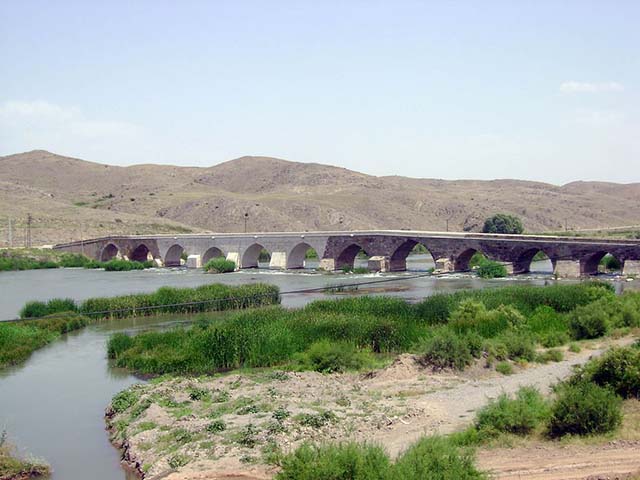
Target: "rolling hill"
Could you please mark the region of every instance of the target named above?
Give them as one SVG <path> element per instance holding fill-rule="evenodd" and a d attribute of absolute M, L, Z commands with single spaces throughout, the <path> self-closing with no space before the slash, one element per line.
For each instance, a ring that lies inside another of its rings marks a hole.
<path fill-rule="evenodd" d="M 14 245 L 22 242 L 28 213 L 33 215 L 33 244 L 48 244 L 110 234 L 139 233 L 235 232 L 244 230 L 244 213 L 249 213 L 248 226 L 250 231 L 344 230 L 378 228 L 444 230 L 448 218 L 450 230 L 479 230 L 486 217 L 499 211 L 520 216 L 528 232 L 562 230 L 566 222 L 573 229 L 640 225 L 640 184 L 620 184 L 601 182 L 574 182 L 561 186 L 521 180 L 456 180 L 420 179 L 397 176 L 377 177 L 328 165 L 300 163 L 266 157 L 243 157 L 206 168 L 155 165 L 109 166 L 38 150 L 29 152 L 0 157 L 0 246 L 7 244 L 9 218 L 13 218 Z"/>

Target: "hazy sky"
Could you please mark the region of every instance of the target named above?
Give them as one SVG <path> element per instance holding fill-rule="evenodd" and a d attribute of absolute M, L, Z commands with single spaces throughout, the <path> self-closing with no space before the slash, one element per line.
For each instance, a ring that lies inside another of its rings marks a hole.
<path fill-rule="evenodd" d="M 0 155 L 37 148 L 111 164 L 156 163 L 208 166 L 244 155 L 268 155 L 297 161 L 335 164 L 372 174 L 446 178 L 523 178 L 559 183 L 582 179 L 640 182 L 640 1 L 533 0 L 483 1 L 181 1 L 59 1 L 1 0 L 0 11 Z"/>

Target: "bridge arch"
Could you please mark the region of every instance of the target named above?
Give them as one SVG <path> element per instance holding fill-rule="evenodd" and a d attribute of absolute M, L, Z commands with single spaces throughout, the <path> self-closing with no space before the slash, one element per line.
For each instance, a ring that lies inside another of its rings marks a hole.
<path fill-rule="evenodd" d="M 623 270 L 624 266 L 624 260 L 620 260 L 617 256 L 609 252 L 604 250 L 587 255 L 580 260 L 580 271 L 581 275 L 595 275 L 599 273 L 599 267 L 602 261 L 606 259 L 607 257 L 611 259 L 611 264 L 616 266 L 610 270 Z"/>
<path fill-rule="evenodd" d="M 181 257 L 184 251 L 184 247 L 178 244 L 174 244 L 168 249 L 166 255 L 165 253 L 164 265 L 168 267 L 175 267 L 181 265 Z"/>
<path fill-rule="evenodd" d="M 286 269 L 298 269 L 305 268 L 305 262 L 308 250 L 312 250 L 318 255 L 317 250 L 313 246 L 306 242 L 301 242 L 296 245 L 288 252 L 287 257 L 287 262 Z"/>
<path fill-rule="evenodd" d="M 335 266 L 336 269 L 353 268 L 355 263 L 355 260 L 358 254 L 362 251 L 368 256 L 369 256 L 368 252 L 358 243 L 352 243 L 343 249 L 336 259 Z"/>
<path fill-rule="evenodd" d="M 129 260 L 141 262 L 147 261 L 149 258 L 150 251 L 149 247 L 145 244 L 141 243 L 134 248 L 131 252 L 129 256 Z"/>
<path fill-rule="evenodd" d="M 538 255 L 542 253 L 549 260 L 550 264 L 550 272 L 554 271 L 556 262 L 554 258 L 547 254 L 543 249 L 534 247 L 526 250 L 519 255 L 516 260 L 513 264 L 513 273 L 516 274 L 529 273 L 531 270 L 531 265 L 534 260 Z"/>
<path fill-rule="evenodd" d="M 481 251 L 474 248 L 468 248 L 454 258 L 454 271 L 470 271 L 470 261 L 474 254 L 479 253 L 485 255 Z"/>
<path fill-rule="evenodd" d="M 201 260 L 203 265 L 213 258 L 224 257 L 224 253 L 223 252 L 220 248 L 216 247 L 211 247 L 206 250 L 202 256 L 202 260 Z"/>
<path fill-rule="evenodd" d="M 389 263 L 390 271 L 403 271 L 407 269 L 407 258 L 417 246 L 421 245 L 425 249 L 430 260 L 435 264 L 435 257 L 429 248 L 421 242 L 415 240 L 409 239 L 397 247 L 396 249 L 389 258 Z"/>
<path fill-rule="evenodd" d="M 259 263 L 260 255 L 263 250 L 268 251 L 263 245 L 258 243 L 254 243 L 247 248 L 242 255 L 241 264 L 241 268 L 259 268 Z"/>
<path fill-rule="evenodd" d="M 108 243 L 102 250 L 100 257 L 100 261 L 105 262 L 109 261 L 117 257 L 120 252 L 118 247 L 113 243 Z"/>

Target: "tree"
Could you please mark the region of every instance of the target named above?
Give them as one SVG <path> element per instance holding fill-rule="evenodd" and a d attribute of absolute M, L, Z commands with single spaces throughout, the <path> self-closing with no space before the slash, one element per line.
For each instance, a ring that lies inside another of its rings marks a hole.
<path fill-rule="evenodd" d="M 521 234 L 524 230 L 520 218 L 506 214 L 496 214 L 486 220 L 483 229 L 483 233 L 515 234 Z"/>

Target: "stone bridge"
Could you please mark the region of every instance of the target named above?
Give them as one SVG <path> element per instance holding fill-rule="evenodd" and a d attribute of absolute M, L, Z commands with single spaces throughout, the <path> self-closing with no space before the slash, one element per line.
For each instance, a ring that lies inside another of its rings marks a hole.
<path fill-rule="evenodd" d="M 527 273 L 535 255 L 540 251 L 548 256 L 557 275 L 563 277 L 575 277 L 597 273 L 600 260 L 607 254 L 613 255 L 621 263 L 624 274 L 640 274 L 640 240 L 582 238 L 578 237 L 406 231 L 309 232 L 289 233 L 203 234 L 134 236 L 113 236 L 56 245 L 55 250 L 82 253 L 97 260 L 106 261 L 117 257 L 141 261 L 153 259 L 158 265 L 179 266 L 184 252 L 188 253 L 190 266 L 198 266 L 215 257 L 224 257 L 235 262 L 238 269 L 257 268 L 260 252 L 265 249 L 271 254 L 270 268 L 293 269 L 304 268 L 305 254 L 310 249 L 317 251 L 321 269 L 336 270 L 352 265 L 361 249 L 370 257 L 369 268 L 375 271 L 401 271 L 406 269 L 406 258 L 416 245 L 422 244 L 431 255 L 439 271 L 465 271 L 469 269 L 469 261 L 475 252 L 480 252 L 490 259 L 504 263 L 510 273 Z"/>

